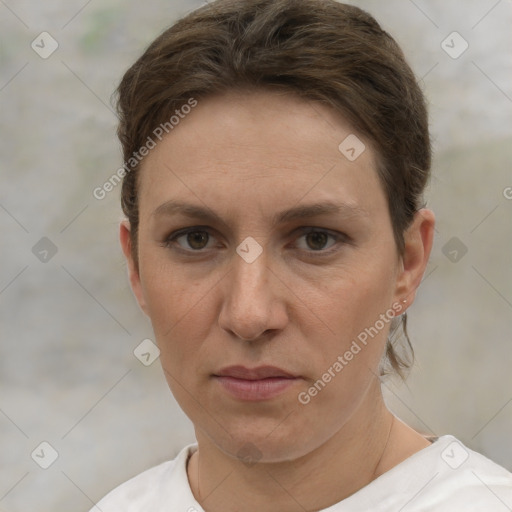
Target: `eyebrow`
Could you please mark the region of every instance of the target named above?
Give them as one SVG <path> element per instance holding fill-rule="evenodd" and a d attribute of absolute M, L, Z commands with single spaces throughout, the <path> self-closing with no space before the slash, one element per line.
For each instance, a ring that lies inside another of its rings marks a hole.
<path fill-rule="evenodd" d="M 272 226 L 288 222 L 295 220 L 330 214 L 336 214 L 346 218 L 363 217 L 368 217 L 368 212 L 359 206 L 345 203 L 328 202 L 317 203 L 297 206 L 274 214 L 271 219 Z M 171 200 L 162 204 L 155 209 L 152 216 L 170 216 L 178 214 L 194 219 L 202 220 L 208 222 L 216 222 L 220 224 L 226 225 L 225 221 L 216 213 L 207 207 L 202 207 L 179 201 Z"/>

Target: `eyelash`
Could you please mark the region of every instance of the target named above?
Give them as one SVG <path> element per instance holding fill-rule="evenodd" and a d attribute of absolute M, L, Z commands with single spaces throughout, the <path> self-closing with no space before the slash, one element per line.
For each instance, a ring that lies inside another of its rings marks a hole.
<path fill-rule="evenodd" d="M 342 233 L 333 232 L 329 230 L 311 227 L 302 227 L 304 228 L 299 228 L 300 234 L 299 238 L 307 235 L 311 233 L 324 233 L 335 240 L 335 242 L 329 249 L 323 250 L 310 250 L 298 249 L 316 257 L 328 256 L 340 249 L 337 246 L 341 243 L 348 243 L 348 236 Z M 193 226 L 195 227 L 186 228 L 173 232 L 163 241 L 162 246 L 166 248 L 170 248 L 176 240 L 191 233 L 207 233 L 210 237 L 213 236 L 211 229 L 207 227 L 199 226 Z M 177 250 L 184 253 L 202 255 L 206 253 L 208 249 L 202 249 L 196 250 L 183 248 L 178 245 Z"/>

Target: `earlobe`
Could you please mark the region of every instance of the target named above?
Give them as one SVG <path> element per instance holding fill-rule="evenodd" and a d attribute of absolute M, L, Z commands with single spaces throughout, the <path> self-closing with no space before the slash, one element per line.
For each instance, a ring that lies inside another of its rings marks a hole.
<path fill-rule="evenodd" d="M 401 259 L 401 265 L 399 274 L 397 279 L 396 296 L 396 300 L 407 301 L 407 306 L 411 305 L 415 297 L 416 291 L 422 280 L 428 262 L 432 247 L 434 238 L 435 216 L 431 210 L 427 209 L 420 209 L 415 215 L 413 222 L 404 234 L 404 243 L 405 241 L 404 253 Z"/>
<path fill-rule="evenodd" d="M 125 220 L 120 223 L 120 241 L 123 252 L 126 259 L 131 287 L 139 305 L 145 314 L 148 314 L 140 277 L 139 269 L 133 258 L 130 225 L 129 221 Z"/>

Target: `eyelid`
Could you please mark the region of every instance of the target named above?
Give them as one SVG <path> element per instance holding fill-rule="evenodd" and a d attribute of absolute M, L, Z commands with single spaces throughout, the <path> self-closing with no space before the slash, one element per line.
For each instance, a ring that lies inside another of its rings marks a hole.
<path fill-rule="evenodd" d="M 335 239 L 336 243 L 332 245 L 329 249 L 315 251 L 313 250 L 297 249 L 299 250 L 313 256 L 329 255 L 337 250 L 340 243 L 345 244 L 349 242 L 350 238 L 346 234 L 325 228 L 310 226 L 303 226 L 296 229 L 293 233 L 300 233 L 300 236 L 318 232 L 325 233 L 330 237 Z M 165 247 L 170 248 L 177 239 L 190 233 L 199 232 L 206 232 L 210 237 L 214 237 L 214 230 L 207 226 L 191 226 L 189 227 L 180 229 L 173 232 L 165 238 L 162 244 Z M 189 254 L 195 254 L 199 255 L 207 253 L 208 249 L 193 250 L 184 248 L 178 245 L 176 250 Z"/>
<path fill-rule="evenodd" d="M 213 233 L 213 229 L 207 226 L 189 226 L 191 227 L 184 228 L 174 231 L 170 234 L 164 238 L 162 245 L 169 248 L 172 246 L 177 239 L 190 233 L 199 232 L 206 232 L 210 237 L 214 236 Z M 202 254 L 206 252 L 204 249 L 200 250 L 194 250 L 186 249 L 178 245 L 177 250 L 180 250 L 186 253 L 193 253 Z"/>
<path fill-rule="evenodd" d="M 316 227 L 312 226 L 306 226 L 296 229 L 302 236 L 306 235 L 310 233 L 325 233 L 329 237 L 333 238 L 335 242 L 332 246 L 327 249 L 315 251 L 314 250 L 310 250 L 298 249 L 307 253 L 308 255 L 317 256 L 327 256 L 339 250 L 339 245 L 348 243 L 350 239 L 347 235 L 341 232 L 335 231 L 325 228 Z"/>

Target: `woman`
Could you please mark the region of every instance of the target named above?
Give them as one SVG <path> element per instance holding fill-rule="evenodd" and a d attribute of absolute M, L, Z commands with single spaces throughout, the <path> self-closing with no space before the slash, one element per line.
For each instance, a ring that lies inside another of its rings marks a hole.
<path fill-rule="evenodd" d="M 124 154 L 122 205 L 127 218 L 119 228 L 134 295 L 153 325 L 164 373 L 176 400 L 194 424 L 197 443 L 183 448 L 177 458 L 145 472 L 114 490 L 96 506 L 104 512 L 117 511 L 393 511 L 509 510 L 512 505 L 512 474 L 448 435 L 435 439 L 426 438 L 394 416 L 384 405 L 380 377 L 390 370 L 403 375 L 408 362 L 392 341 L 424 275 L 433 240 L 434 214 L 422 205 L 422 194 L 429 177 L 431 153 L 425 102 L 414 76 L 395 41 L 366 12 L 329 0 L 220 0 L 195 11 L 158 37 L 125 75 L 119 87 L 120 138 Z"/>

